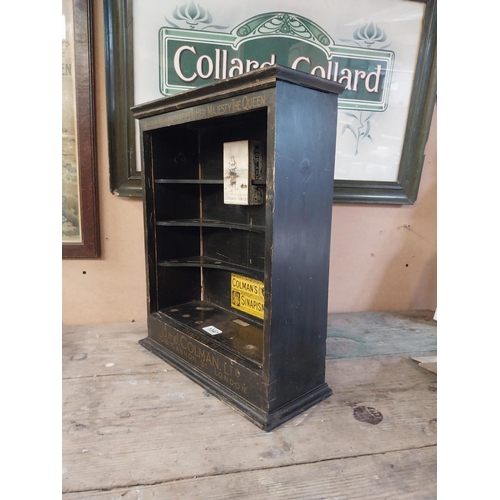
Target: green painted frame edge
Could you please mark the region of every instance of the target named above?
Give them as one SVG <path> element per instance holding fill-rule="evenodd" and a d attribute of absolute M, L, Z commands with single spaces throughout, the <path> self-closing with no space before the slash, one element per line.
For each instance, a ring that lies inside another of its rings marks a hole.
<path fill-rule="evenodd" d="M 133 31 L 132 0 L 103 0 L 105 45 L 106 87 L 110 188 L 111 193 L 121 196 L 142 197 L 142 187 L 141 174 L 136 167 L 135 122 L 130 110 L 134 102 L 133 38 Z"/>
<path fill-rule="evenodd" d="M 422 32 L 400 165 L 397 182 L 336 180 L 333 196 L 333 203 L 354 203 L 410 205 L 416 201 L 425 157 L 425 147 L 427 143 L 437 91 L 436 59 L 437 43 L 437 0 L 416 0 L 426 3 Z M 134 103 L 133 82 L 133 65 L 132 0 L 103 0 L 104 12 L 106 77 L 110 179 L 110 191 L 116 195 L 142 197 L 141 173 L 136 169 L 135 124 L 130 109 Z"/>

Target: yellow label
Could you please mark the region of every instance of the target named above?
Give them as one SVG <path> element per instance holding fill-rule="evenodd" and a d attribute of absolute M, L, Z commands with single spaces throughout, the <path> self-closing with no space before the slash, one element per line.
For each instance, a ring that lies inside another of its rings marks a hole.
<path fill-rule="evenodd" d="M 234 308 L 242 311 L 264 320 L 264 284 L 260 281 L 236 274 L 231 274 L 231 306 Z"/>

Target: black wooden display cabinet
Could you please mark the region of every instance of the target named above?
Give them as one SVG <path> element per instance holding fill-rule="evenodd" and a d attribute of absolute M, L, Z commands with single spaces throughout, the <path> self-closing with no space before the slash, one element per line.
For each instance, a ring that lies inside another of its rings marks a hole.
<path fill-rule="evenodd" d="M 329 396 L 332 391 L 325 382 L 325 362 L 330 241 L 338 95 L 344 88 L 337 83 L 279 66 L 273 66 L 134 107 L 133 114 L 140 121 L 148 292 L 148 335 L 140 344 L 179 370 L 263 429 L 270 430 Z M 264 202 L 259 205 L 225 205 L 223 196 L 226 167 L 223 163 L 223 143 L 241 140 L 261 141 L 267 149 L 263 179 L 250 181 L 264 191 Z"/>

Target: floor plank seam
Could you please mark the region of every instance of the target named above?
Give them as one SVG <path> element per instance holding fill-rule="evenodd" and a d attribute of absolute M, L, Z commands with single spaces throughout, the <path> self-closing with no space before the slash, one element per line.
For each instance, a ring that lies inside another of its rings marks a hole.
<path fill-rule="evenodd" d="M 326 359 L 331 359 L 335 360 L 348 359 L 371 358 L 388 356 L 393 357 L 406 357 L 410 358 L 413 356 L 437 356 L 437 350 L 427 350 L 425 351 L 417 351 L 401 352 L 397 352 L 386 354 L 368 354 L 364 355 L 362 354 L 357 354 L 351 357 L 345 356 L 338 357 L 338 356 L 326 354 Z"/>
<path fill-rule="evenodd" d="M 437 448 L 437 443 L 418 447 L 404 448 L 375 453 L 368 453 L 350 456 L 320 459 L 315 461 L 307 461 L 288 464 L 250 469 L 244 469 L 229 471 L 224 471 L 216 473 L 210 473 L 176 478 L 171 480 L 140 483 L 129 485 L 122 485 L 105 488 L 95 489 L 87 489 L 67 491 L 63 491 L 62 495 L 82 493 L 89 493 L 93 492 L 97 493 L 123 489 L 130 489 L 140 487 L 145 487 L 165 485 L 195 479 L 200 479 L 213 477 L 226 476 L 243 473 L 261 471 L 266 471 L 276 469 L 282 469 L 307 465 L 330 462 L 341 460 L 351 460 L 364 457 L 378 457 L 400 452 L 421 450 L 429 448 Z"/>
<path fill-rule="evenodd" d="M 155 371 L 147 372 L 143 371 L 137 372 L 125 372 L 105 374 L 101 374 L 89 375 L 62 377 L 62 381 L 74 380 L 91 379 L 105 378 L 109 377 L 132 376 L 138 376 L 154 374 L 164 371 L 165 370 L 161 368 Z"/>

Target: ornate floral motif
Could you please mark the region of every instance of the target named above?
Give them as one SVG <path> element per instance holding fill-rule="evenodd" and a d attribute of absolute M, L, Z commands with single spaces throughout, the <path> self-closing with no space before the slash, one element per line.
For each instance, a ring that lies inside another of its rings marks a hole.
<path fill-rule="evenodd" d="M 386 41 L 387 37 L 384 31 L 380 27 L 375 26 L 373 22 L 371 22 L 360 27 L 354 32 L 353 37 L 356 40 L 364 42 L 369 47 L 376 42 L 382 42 Z"/>
<path fill-rule="evenodd" d="M 367 116 L 363 118 L 363 112 L 359 111 L 357 114 L 349 112 L 345 112 L 345 115 L 356 120 L 355 128 L 349 124 L 344 125 L 341 134 L 343 135 L 345 131 L 350 131 L 354 135 L 356 142 L 355 152 L 355 156 L 358 154 L 360 141 L 367 138 L 373 142 L 373 140 L 370 134 L 370 118 L 374 115 L 371 113 Z"/>
<path fill-rule="evenodd" d="M 370 22 L 359 27 L 354 31 L 352 39 L 341 39 L 342 42 L 348 42 L 353 43 L 359 46 L 363 47 L 373 48 L 372 46 L 377 43 L 378 44 L 385 42 L 387 40 L 387 36 L 384 30 L 379 27 L 372 22 Z M 390 43 L 383 46 L 377 48 L 384 49 L 388 47 L 392 44 Z"/>
<path fill-rule="evenodd" d="M 243 25 L 238 28 L 236 35 L 242 37 L 253 35 L 287 35 L 318 43 L 324 46 L 328 46 L 333 45 L 333 40 L 318 26 L 314 23 L 304 18 L 288 13 L 277 13 L 273 15 L 267 14 L 253 18 Z"/>
<path fill-rule="evenodd" d="M 187 3 L 180 6 L 176 6 L 172 14 L 173 18 L 179 21 L 184 21 L 193 31 L 196 27 L 199 31 L 207 28 L 224 29 L 228 26 L 219 26 L 211 24 L 213 20 L 212 16 L 208 10 L 203 8 L 198 4 L 197 6 L 193 0 L 189 4 Z M 172 26 L 178 28 L 180 27 L 166 17 L 165 16 L 166 21 Z M 200 28 L 200 25 L 207 25 L 204 26 Z"/>
<path fill-rule="evenodd" d="M 350 42 L 362 47 L 373 48 L 373 44 L 380 44 L 387 41 L 387 36 L 384 30 L 377 26 L 372 21 L 357 28 L 353 34 L 353 39 L 342 39 L 341 42 Z M 373 115 L 373 112 L 363 118 L 363 111 L 345 112 L 345 115 L 356 120 L 355 125 L 348 124 L 344 125 L 341 134 L 343 134 L 347 131 L 351 132 L 355 138 L 356 142 L 354 157 L 359 153 L 360 142 L 366 138 L 373 142 L 370 132 L 371 126 L 370 119 Z M 391 43 L 376 48 L 383 49 L 389 47 Z"/>

